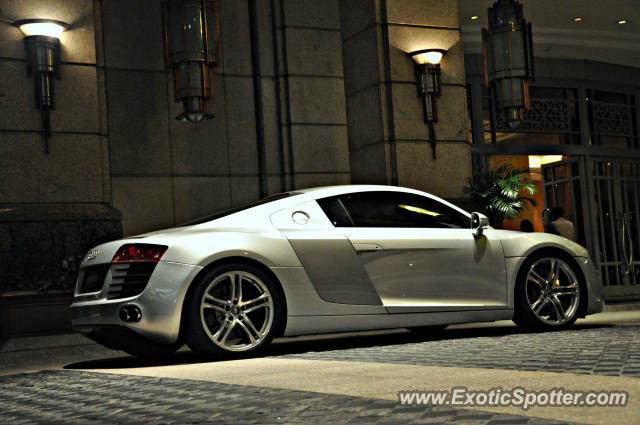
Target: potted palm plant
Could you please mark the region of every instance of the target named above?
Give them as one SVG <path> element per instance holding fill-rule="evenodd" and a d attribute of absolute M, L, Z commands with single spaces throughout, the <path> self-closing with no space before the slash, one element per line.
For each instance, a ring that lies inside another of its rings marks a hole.
<path fill-rule="evenodd" d="M 536 206 L 535 199 L 520 194 L 524 191 L 526 194 L 533 195 L 537 192 L 536 184 L 530 179 L 525 177 L 526 169 L 514 168 L 506 163 L 492 170 L 474 173 L 469 185 L 465 188 L 471 195 L 473 201 L 489 219 L 491 226 L 495 228 L 502 228 L 503 219 L 516 219 L 528 205 Z"/>

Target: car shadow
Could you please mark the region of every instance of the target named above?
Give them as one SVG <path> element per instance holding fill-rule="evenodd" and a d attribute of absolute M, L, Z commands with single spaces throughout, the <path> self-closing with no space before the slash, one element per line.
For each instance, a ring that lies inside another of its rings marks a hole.
<path fill-rule="evenodd" d="M 400 329 L 389 331 L 333 334 L 291 338 L 278 338 L 263 353 L 256 355 L 199 355 L 185 348 L 170 356 L 141 358 L 124 355 L 124 356 L 77 362 L 66 365 L 64 369 L 88 370 L 97 369 L 109 369 L 113 370 L 122 369 L 217 362 L 260 357 L 265 358 L 301 354 L 311 352 L 326 352 L 362 348 L 381 347 L 433 341 L 457 340 L 466 338 L 489 337 L 499 337 L 518 334 L 535 333 L 541 332 L 528 332 L 514 326 L 499 326 L 460 328 L 453 328 L 442 331 L 421 333 Z M 547 331 L 546 333 L 559 333 L 570 331 L 604 328 L 612 326 L 604 324 L 576 324 L 568 330 Z"/>

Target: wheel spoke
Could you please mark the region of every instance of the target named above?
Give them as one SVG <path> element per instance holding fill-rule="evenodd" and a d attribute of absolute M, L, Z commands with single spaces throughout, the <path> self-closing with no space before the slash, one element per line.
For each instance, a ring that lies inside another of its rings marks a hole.
<path fill-rule="evenodd" d="M 239 303 L 237 304 L 241 307 L 248 307 L 252 305 L 264 300 L 270 301 L 269 298 L 269 294 L 265 292 L 265 293 L 261 294 L 256 297 L 249 300 Z"/>
<path fill-rule="evenodd" d="M 553 283 L 558 277 L 560 263 L 561 262 L 554 258 L 550 260 L 550 272 L 549 276 L 547 280 L 549 283 Z"/>
<path fill-rule="evenodd" d="M 235 326 L 235 322 L 225 321 L 218 331 L 213 335 L 214 339 L 220 343 L 224 343 L 226 340 L 228 336 Z"/>
<path fill-rule="evenodd" d="M 554 294 L 557 296 L 568 295 L 577 295 L 579 292 L 579 288 L 577 283 L 575 283 L 570 285 L 564 286 L 554 286 L 553 288 Z"/>
<path fill-rule="evenodd" d="M 247 314 L 261 308 L 271 308 L 273 305 L 271 301 L 269 301 L 271 300 L 267 301 L 246 309 L 244 312 Z M 267 299 L 269 298 L 264 298 Z"/>
<path fill-rule="evenodd" d="M 255 344 L 257 341 L 256 337 L 254 335 L 245 322 L 249 321 L 248 322 L 253 328 L 253 326 L 249 320 L 245 317 L 244 316 L 243 320 L 238 320 L 238 324 L 242 330 L 246 333 L 250 340 L 251 344 Z"/>
<path fill-rule="evenodd" d="M 250 331 L 253 332 L 254 336 L 259 340 L 263 337 L 263 333 L 260 332 L 255 326 L 252 320 L 245 314 L 244 316 L 243 314 L 243 324 L 245 324 Z"/>
<path fill-rule="evenodd" d="M 546 280 L 541 276 L 532 268 L 529 273 L 528 278 L 530 280 L 537 284 L 538 286 L 543 287 Z"/>
<path fill-rule="evenodd" d="M 227 306 L 228 302 L 217 298 L 207 294 L 203 297 L 202 306 L 204 308 L 209 308 L 217 310 L 226 313 L 225 306 Z"/>
<path fill-rule="evenodd" d="M 541 310 L 548 304 L 548 300 L 544 298 L 543 298 L 541 302 L 537 305 L 535 309 L 533 310 L 536 315 L 539 315 Z M 533 309 L 533 306 L 532 307 Z"/>
<path fill-rule="evenodd" d="M 537 300 L 532 303 L 531 305 L 531 309 L 537 314 L 538 314 L 538 307 L 540 307 L 540 304 L 543 303 L 544 299 L 545 298 L 543 294 L 540 294 Z"/>
<path fill-rule="evenodd" d="M 552 296 L 551 299 L 551 303 L 556 313 L 557 319 L 559 321 L 563 321 L 565 317 L 564 307 L 563 307 L 561 303 L 557 298 L 556 296 Z"/>
<path fill-rule="evenodd" d="M 238 273 L 234 273 L 233 278 L 235 282 L 234 291 L 232 292 L 233 296 L 233 299 L 238 301 L 238 303 L 241 302 L 242 296 L 242 278 L 243 278 L 242 274 Z"/>

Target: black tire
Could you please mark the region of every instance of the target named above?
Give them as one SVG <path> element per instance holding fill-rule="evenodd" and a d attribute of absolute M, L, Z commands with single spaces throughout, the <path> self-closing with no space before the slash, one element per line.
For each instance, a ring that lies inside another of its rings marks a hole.
<path fill-rule="evenodd" d="M 529 330 L 555 330 L 564 329 L 571 326 L 578 317 L 583 297 L 587 296 L 586 290 L 581 273 L 570 256 L 554 252 L 550 253 L 541 252 L 533 255 L 526 260 L 519 271 L 515 287 L 514 300 L 514 315 L 513 320 L 519 327 Z M 555 275 L 552 270 L 555 260 L 559 266 Z M 577 296 L 570 295 L 577 289 Z M 536 275 L 531 275 L 532 270 Z M 548 274 L 544 273 L 548 269 Z"/>
<path fill-rule="evenodd" d="M 185 305 L 185 319 L 184 338 L 187 345 L 196 353 L 238 356 L 245 354 L 255 354 L 262 351 L 270 344 L 279 328 L 283 309 L 281 297 L 275 283 L 269 275 L 259 268 L 247 264 L 237 263 L 219 266 L 208 272 L 194 283 L 195 287 Z M 231 293 L 237 278 L 232 276 L 240 276 L 240 296 Z M 206 291 L 209 306 L 202 306 Z M 227 305 L 218 301 L 228 301 Z M 231 343 L 235 340 L 236 344 Z"/>
<path fill-rule="evenodd" d="M 423 326 L 411 327 L 405 328 L 410 331 L 422 335 L 436 335 L 442 332 L 446 328 L 448 327 L 448 324 L 441 325 L 433 325 Z"/>

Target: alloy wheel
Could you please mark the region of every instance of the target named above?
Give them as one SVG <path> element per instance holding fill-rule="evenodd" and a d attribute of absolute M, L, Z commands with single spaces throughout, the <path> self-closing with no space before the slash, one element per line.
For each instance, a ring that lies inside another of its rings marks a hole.
<path fill-rule="evenodd" d="M 529 269 L 525 281 L 525 292 L 526 300 L 531 310 L 538 320 L 548 325 L 559 326 L 570 322 L 576 314 L 580 299 L 580 286 L 577 278 L 571 266 L 560 258 L 552 257 L 544 257 L 534 262 Z"/>
<path fill-rule="evenodd" d="M 211 341 L 221 348 L 228 351 L 247 351 L 259 346 L 272 328 L 274 317 L 274 306 L 273 297 L 267 286 L 256 276 L 248 272 L 240 270 L 226 272 L 217 276 L 206 288 L 202 296 L 200 304 L 200 316 L 204 330 Z"/>

